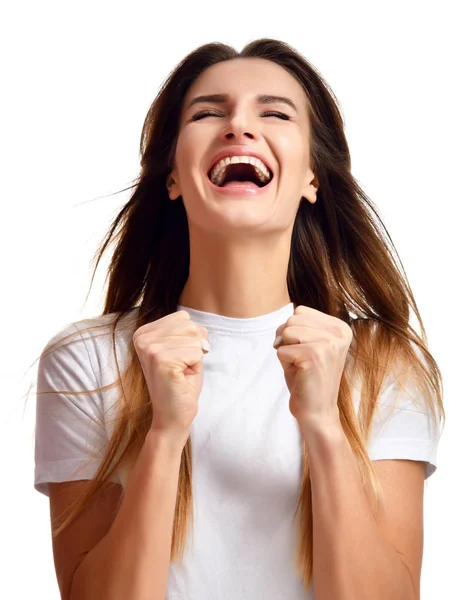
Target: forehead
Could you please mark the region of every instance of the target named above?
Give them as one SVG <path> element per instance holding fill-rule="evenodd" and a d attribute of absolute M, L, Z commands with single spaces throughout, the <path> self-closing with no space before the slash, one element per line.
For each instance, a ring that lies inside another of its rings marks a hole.
<path fill-rule="evenodd" d="M 189 102 L 194 96 L 202 94 L 228 94 L 231 100 L 248 97 L 255 97 L 259 94 L 266 94 L 288 96 L 294 101 L 300 112 L 306 104 L 306 97 L 303 89 L 295 77 L 279 65 L 269 60 L 252 57 L 248 58 L 237 58 L 218 63 L 205 70 L 193 83 L 186 95 L 183 107 L 187 107 Z"/>

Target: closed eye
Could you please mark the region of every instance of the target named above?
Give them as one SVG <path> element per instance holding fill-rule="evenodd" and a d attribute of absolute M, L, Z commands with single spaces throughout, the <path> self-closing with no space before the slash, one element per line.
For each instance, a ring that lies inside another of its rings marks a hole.
<path fill-rule="evenodd" d="M 192 116 L 191 120 L 194 121 L 200 120 L 206 116 L 223 116 L 213 111 L 205 110 L 199 112 Z M 262 114 L 262 116 L 276 116 L 281 119 L 286 120 L 291 120 L 291 117 L 285 113 L 276 111 L 267 111 Z"/>

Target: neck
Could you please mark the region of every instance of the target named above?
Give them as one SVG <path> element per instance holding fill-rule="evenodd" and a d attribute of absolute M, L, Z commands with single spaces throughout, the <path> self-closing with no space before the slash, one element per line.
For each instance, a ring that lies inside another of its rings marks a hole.
<path fill-rule="evenodd" d="M 271 313 L 291 302 L 287 284 L 287 273 L 290 251 L 290 238 L 287 242 L 288 233 L 271 240 L 236 239 L 202 237 L 194 232 L 190 237 L 190 259 L 189 276 L 179 300 L 179 304 L 194 309 L 235 318 L 251 318 Z"/>

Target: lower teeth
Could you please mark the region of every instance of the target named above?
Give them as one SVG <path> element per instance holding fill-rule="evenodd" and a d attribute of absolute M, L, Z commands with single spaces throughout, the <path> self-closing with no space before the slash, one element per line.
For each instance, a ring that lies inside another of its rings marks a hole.
<path fill-rule="evenodd" d="M 231 181 L 223 183 L 218 184 L 218 187 L 224 187 L 230 184 L 238 185 L 247 185 L 251 184 L 259 188 L 263 187 L 267 184 L 260 184 L 260 185 L 255 182 L 249 181 L 239 181 L 233 180 L 235 181 Z"/>

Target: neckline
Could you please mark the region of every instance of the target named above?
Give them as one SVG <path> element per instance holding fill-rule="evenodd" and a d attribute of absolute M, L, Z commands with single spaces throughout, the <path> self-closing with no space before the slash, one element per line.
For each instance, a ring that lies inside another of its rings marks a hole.
<path fill-rule="evenodd" d="M 285 322 L 288 318 L 294 314 L 294 304 L 291 302 L 284 306 L 270 313 L 250 318 L 236 318 L 198 310 L 178 304 L 178 310 L 184 310 L 188 312 L 192 320 L 201 325 L 205 326 L 208 330 L 242 334 L 249 333 L 262 333 L 268 331 L 272 331 Z"/>

